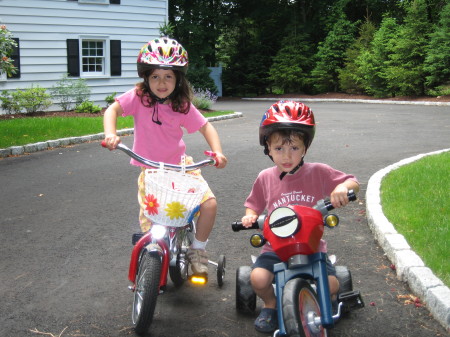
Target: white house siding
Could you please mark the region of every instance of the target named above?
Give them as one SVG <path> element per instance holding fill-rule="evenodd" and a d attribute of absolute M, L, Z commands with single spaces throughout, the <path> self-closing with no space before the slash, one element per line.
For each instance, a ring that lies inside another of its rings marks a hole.
<path fill-rule="evenodd" d="M 88 85 L 91 89 L 91 100 L 100 105 L 105 106 L 105 97 L 113 92 L 122 93 L 132 87 L 139 79 L 136 72 L 136 60 L 139 49 L 145 42 L 159 36 L 159 27 L 167 21 L 168 11 L 168 0 L 121 0 L 119 4 L 96 4 L 67 0 L 0 0 L 0 24 L 6 25 L 8 30 L 20 41 L 20 78 L 12 79 L 0 78 L 0 91 L 29 88 L 33 85 L 38 85 L 45 88 L 50 88 L 56 84 L 68 70 L 67 62 L 67 39 L 76 39 L 89 36 L 121 41 L 121 76 L 81 77 L 86 79 Z M 56 110 L 60 107 L 54 106 L 50 109 Z"/>

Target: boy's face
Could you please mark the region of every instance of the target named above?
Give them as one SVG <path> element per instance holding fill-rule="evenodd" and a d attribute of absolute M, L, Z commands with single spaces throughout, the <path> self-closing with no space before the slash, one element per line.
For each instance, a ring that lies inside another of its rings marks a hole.
<path fill-rule="evenodd" d="M 176 83 L 176 77 L 175 73 L 171 70 L 161 69 L 155 69 L 149 76 L 149 83 L 150 89 L 154 95 L 162 99 L 167 97 L 174 91 Z"/>
<path fill-rule="evenodd" d="M 274 162 L 281 172 L 289 172 L 295 168 L 301 161 L 306 152 L 304 144 L 302 139 L 295 135 L 293 135 L 289 138 L 283 138 L 278 133 L 272 134 L 268 140 L 269 155 L 271 155 Z"/>

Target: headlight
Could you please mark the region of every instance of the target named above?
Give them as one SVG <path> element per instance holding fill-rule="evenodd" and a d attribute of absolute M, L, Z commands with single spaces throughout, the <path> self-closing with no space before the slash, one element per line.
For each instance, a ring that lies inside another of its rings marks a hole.
<path fill-rule="evenodd" d="M 333 214 L 329 214 L 331 215 L 327 215 L 324 220 L 325 225 L 330 228 L 336 227 L 339 223 L 339 219 L 337 215 Z"/>
<path fill-rule="evenodd" d="M 166 227 L 159 225 L 153 225 L 150 230 L 153 238 L 157 240 L 161 239 L 165 236 L 166 232 Z"/>
<path fill-rule="evenodd" d="M 265 244 L 266 241 L 265 241 L 264 237 L 260 234 L 253 234 L 250 238 L 250 242 L 252 246 L 256 248 L 261 247 Z"/>
<path fill-rule="evenodd" d="M 284 238 L 289 237 L 295 234 L 300 230 L 301 226 L 300 220 L 294 210 L 288 207 L 281 207 L 276 209 L 270 214 L 269 221 L 269 227 L 276 236 Z"/>

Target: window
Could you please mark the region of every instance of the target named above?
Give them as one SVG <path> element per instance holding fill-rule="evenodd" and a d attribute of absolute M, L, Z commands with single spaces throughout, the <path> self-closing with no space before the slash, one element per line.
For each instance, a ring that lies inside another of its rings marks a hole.
<path fill-rule="evenodd" d="M 105 63 L 104 41 L 88 40 L 83 40 L 82 43 L 82 60 L 81 58 L 82 72 L 83 74 L 94 75 L 104 75 Z"/>
<path fill-rule="evenodd" d="M 85 38 L 83 39 L 67 39 L 67 60 L 69 76 L 75 77 L 116 76 L 121 76 L 121 40 L 114 40 L 91 38 Z"/>

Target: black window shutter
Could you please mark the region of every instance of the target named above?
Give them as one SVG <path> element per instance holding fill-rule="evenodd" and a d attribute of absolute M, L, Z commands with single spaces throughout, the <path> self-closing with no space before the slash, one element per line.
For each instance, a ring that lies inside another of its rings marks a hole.
<path fill-rule="evenodd" d="M 110 0 L 110 4 L 120 4 L 120 0 Z"/>
<path fill-rule="evenodd" d="M 16 73 L 15 73 L 10 76 L 7 77 L 10 78 L 20 78 L 21 74 L 20 63 L 20 49 L 19 38 L 14 38 L 12 39 L 16 42 L 17 46 L 13 48 L 13 50 L 11 54 L 11 59 L 13 60 L 13 64 L 16 69 Z"/>
<path fill-rule="evenodd" d="M 79 51 L 79 40 L 77 39 L 67 39 L 67 71 L 69 76 L 72 77 L 79 77 L 80 75 Z"/>
<path fill-rule="evenodd" d="M 119 40 L 111 40 L 110 43 L 110 52 L 111 76 L 121 76 L 121 41 Z"/>

